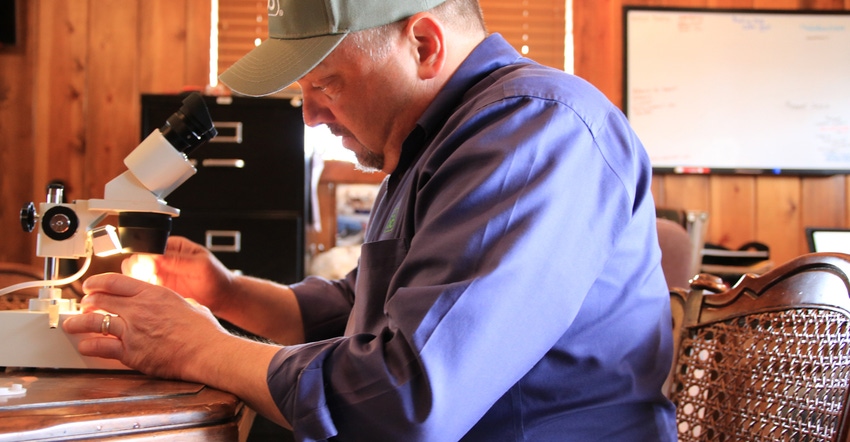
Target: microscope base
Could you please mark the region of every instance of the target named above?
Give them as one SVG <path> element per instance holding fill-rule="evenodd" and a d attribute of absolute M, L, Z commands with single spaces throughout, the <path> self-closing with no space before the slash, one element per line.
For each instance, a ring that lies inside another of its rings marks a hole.
<path fill-rule="evenodd" d="M 69 316 L 77 314 L 73 312 L 60 314 L 60 326 L 56 328 L 49 328 L 48 312 L 36 312 L 28 310 L 9 310 L 0 312 L 0 367 L 45 368 L 129 370 L 126 366 L 115 360 L 84 356 L 77 352 L 76 345 L 85 335 L 69 335 L 62 330 L 61 323 Z"/>

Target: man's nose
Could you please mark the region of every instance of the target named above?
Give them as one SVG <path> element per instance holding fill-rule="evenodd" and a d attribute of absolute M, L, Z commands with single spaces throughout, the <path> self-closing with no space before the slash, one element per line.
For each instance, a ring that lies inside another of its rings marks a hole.
<path fill-rule="evenodd" d="M 302 93 L 302 113 L 305 124 L 311 127 L 313 127 L 329 123 L 331 114 L 327 108 L 319 104 L 319 100 L 310 93 Z"/>

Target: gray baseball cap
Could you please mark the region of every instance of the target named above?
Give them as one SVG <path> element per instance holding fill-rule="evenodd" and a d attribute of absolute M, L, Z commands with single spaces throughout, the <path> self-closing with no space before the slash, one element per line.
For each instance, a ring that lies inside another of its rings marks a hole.
<path fill-rule="evenodd" d="M 301 78 L 323 60 L 349 33 L 393 23 L 442 4 L 446 0 L 268 0 L 269 38 L 236 62 L 219 76 L 220 80 L 235 92 L 250 96 L 262 96 L 277 92 Z"/>

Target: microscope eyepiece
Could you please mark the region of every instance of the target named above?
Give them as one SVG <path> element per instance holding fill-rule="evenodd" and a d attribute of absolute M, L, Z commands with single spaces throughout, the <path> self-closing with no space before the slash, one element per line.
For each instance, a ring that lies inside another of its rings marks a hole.
<path fill-rule="evenodd" d="M 174 148 L 187 155 L 193 150 L 218 134 L 214 126 L 211 117 L 202 97 L 197 92 L 193 92 L 183 100 L 183 104 L 179 110 L 170 116 L 160 130 L 163 135 Z"/>

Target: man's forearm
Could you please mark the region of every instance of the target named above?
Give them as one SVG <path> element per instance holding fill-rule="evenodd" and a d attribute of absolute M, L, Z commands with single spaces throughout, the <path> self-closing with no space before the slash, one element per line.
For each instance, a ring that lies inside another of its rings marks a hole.
<path fill-rule="evenodd" d="M 304 342 L 304 332 L 300 309 L 293 291 L 286 286 L 269 281 L 246 276 L 238 276 L 232 285 L 233 291 L 228 294 L 227 307 L 213 313 L 219 317 L 249 332 L 283 345 L 290 345 Z"/>
<path fill-rule="evenodd" d="M 269 363 L 280 347 L 223 334 L 198 349 L 194 359 L 195 363 L 187 364 L 182 377 L 186 380 L 202 383 L 208 386 L 233 393 L 246 403 L 253 410 L 282 426 L 290 428 L 289 424 L 281 414 L 270 393 L 266 379 Z"/>

